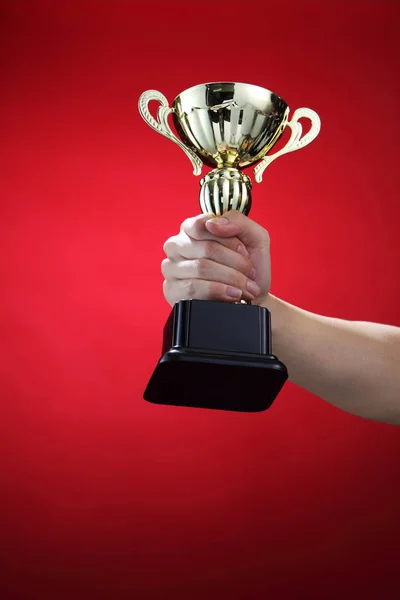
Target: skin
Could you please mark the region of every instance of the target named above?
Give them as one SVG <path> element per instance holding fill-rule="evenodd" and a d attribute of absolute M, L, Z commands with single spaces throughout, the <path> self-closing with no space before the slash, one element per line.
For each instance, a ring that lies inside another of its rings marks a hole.
<path fill-rule="evenodd" d="M 296 307 L 270 294 L 271 271 L 270 266 L 270 240 L 268 232 L 258 224 L 237 211 L 230 211 L 220 218 L 202 214 L 184 221 L 178 235 L 169 238 L 164 245 L 165 258 L 162 263 L 164 297 L 171 306 L 183 299 L 197 299 L 236 302 L 242 299 L 267 308 L 271 312 L 273 352 L 287 367 L 291 381 L 344 411 L 364 418 L 400 426 L 400 328 L 375 323 L 350 321 L 318 315 Z"/>

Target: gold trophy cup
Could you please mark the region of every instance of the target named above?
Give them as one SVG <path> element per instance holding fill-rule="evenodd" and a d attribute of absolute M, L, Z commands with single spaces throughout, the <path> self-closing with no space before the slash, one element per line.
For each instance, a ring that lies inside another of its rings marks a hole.
<path fill-rule="evenodd" d="M 312 109 L 297 108 L 289 122 L 289 108 L 286 102 L 273 92 L 255 85 L 230 82 L 217 82 L 198 85 L 188 89 L 177 96 L 170 107 L 164 95 L 154 90 L 145 91 L 139 98 L 139 111 L 144 120 L 156 131 L 177 144 L 186 154 L 192 163 L 194 175 L 200 175 L 203 164 L 212 169 L 200 180 L 200 205 L 202 212 L 219 216 L 230 210 L 237 210 L 248 216 L 251 206 L 251 179 L 242 171 L 258 162 L 254 169 L 254 179 L 259 184 L 267 166 L 276 158 L 304 147 L 315 139 L 320 129 L 320 119 Z M 266 308 L 240 303 L 228 303 L 194 300 L 182 300 L 175 305 L 164 329 L 163 354 L 145 390 L 144 399 L 155 403 L 253 412 L 268 409 L 288 377 L 286 367 L 271 352 L 271 337 L 270 314 Z M 285 130 L 287 126 L 290 130 L 290 137 L 284 147 L 272 154 L 268 154 Z M 151 114 L 148 106 L 153 99 L 160 103 L 156 120 Z M 300 118 L 308 119 L 312 122 L 309 130 L 304 136 Z M 170 114 L 176 130 L 174 134 L 168 121 Z"/>

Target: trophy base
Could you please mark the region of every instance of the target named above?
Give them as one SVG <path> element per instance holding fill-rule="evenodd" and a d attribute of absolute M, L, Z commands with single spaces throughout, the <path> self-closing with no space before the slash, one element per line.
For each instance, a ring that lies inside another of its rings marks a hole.
<path fill-rule="evenodd" d="M 286 366 L 270 353 L 270 313 L 264 307 L 199 300 L 184 300 L 176 304 L 165 326 L 164 333 L 163 354 L 154 371 L 144 393 L 144 400 L 159 404 L 247 412 L 260 412 L 270 407 L 288 377 Z"/>

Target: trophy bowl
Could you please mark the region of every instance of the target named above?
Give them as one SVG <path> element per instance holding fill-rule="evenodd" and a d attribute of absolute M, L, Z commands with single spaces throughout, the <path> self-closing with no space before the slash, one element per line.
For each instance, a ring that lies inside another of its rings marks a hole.
<path fill-rule="evenodd" d="M 272 92 L 255 85 L 240 83 L 224 82 L 203 84 L 187 89 L 175 98 L 172 105 L 173 122 L 182 141 L 195 151 L 204 164 L 213 168 L 231 167 L 236 168 L 243 168 L 255 162 L 264 156 L 282 134 L 288 118 L 288 105 L 284 100 Z"/>

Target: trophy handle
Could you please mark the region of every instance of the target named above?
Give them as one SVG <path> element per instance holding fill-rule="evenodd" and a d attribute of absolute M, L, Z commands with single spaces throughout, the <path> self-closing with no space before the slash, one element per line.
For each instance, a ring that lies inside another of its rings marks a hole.
<path fill-rule="evenodd" d="M 175 143 L 184 151 L 192 163 L 194 169 L 193 172 L 194 175 L 200 175 L 202 168 L 202 162 L 195 153 L 195 152 L 185 145 L 173 132 L 168 123 L 168 117 L 174 110 L 173 108 L 169 107 L 168 102 L 164 95 L 156 90 L 148 90 L 141 95 L 139 99 L 139 111 L 144 120 L 148 123 L 149 126 Z M 151 100 L 157 100 L 161 105 L 158 109 L 157 120 L 149 113 L 148 105 Z"/>
<path fill-rule="evenodd" d="M 317 113 L 310 109 L 306 108 L 298 108 L 293 114 L 292 120 L 285 125 L 291 129 L 291 134 L 290 138 L 285 146 L 274 154 L 265 157 L 254 169 L 255 182 L 261 183 L 263 173 L 269 164 L 282 155 L 302 148 L 312 142 L 317 136 L 320 130 L 321 122 Z M 299 118 L 308 118 L 311 122 L 311 128 L 302 138 L 302 125 L 298 122 Z"/>

